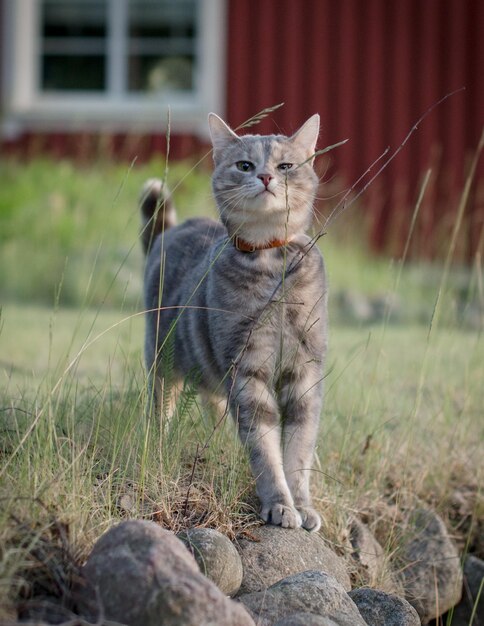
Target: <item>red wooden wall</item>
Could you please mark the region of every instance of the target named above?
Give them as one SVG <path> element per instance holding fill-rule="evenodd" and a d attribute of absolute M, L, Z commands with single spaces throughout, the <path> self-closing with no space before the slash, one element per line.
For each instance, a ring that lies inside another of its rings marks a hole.
<path fill-rule="evenodd" d="M 260 0 L 256 2 L 228 0 L 227 35 L 226 118 L 234 127 L 264 108 L 282 102 L 286 104 L 252 131 L 292 133 L 311 113 L 320 112 L 322 124 L 319 148 L 349 138 L 349 142 L 318 161 L 323 176 L 322 197 L 351 186 L 386 148 L 397 149 L 420 116 L 445 95 L 464 86 L 465 90 L 453 95 L 427 115 L 400 152 L 350 211 L 369 217 L 372 245 L 398 254 L 403 247 L 423 176 L 432 166 L 432 178 L 420 212 L 415 236 L 412 240 L 412 253 L 430 256 L 445 254 L 463 185 L 484 124 L 484 0 Z M 85 133 L 25 134 L 13 145 L 3 144 L 2 148 L 27 157 L 45 153 L 58 157 L 73 155 L 88 159 L 97 154 L 131 160 L 134 152 L 140 160 L 165 150 L 164 135 L 132 135 L 128 128 L 124 134 L 107 136 Z M 480 161 L 467 206 L 456 253 L 470 261 L 482 245 L 484 229 L 484 156 Z M 171 158 L 186 158 L 207 149 L 199 139 L 191 135 L 176 135 L 171 138 Z M 321 211 L 327 214 L 338 200 L 321 202 Z M 347 218 L 348 212 L 340 217 L 340 223 Z"/>
<path fill-rule="evenodd" d="M 165 155 L 167 147 L 166 133 L 132 133 L 128 128 L 125 132 L 63 131 L 25 131 L 12 140 L 0 141 L 0 154 L 25 159 L 31 159 L 41 156 L 47 156 L 54 159 L 72 158 L 82 163 L 88 163 L 99 158 L 125 162 L 131 162 L 134 158 L 138 162 L 144 162 L 156 155 Z M 206 152 L 209 148 L 207 141 L 193 134 L 174 133 L 170 134 L 170 158 L 174 160 L 189 159 Z"/>
<path fill-rule="evenodd" d="M 227 118 L 235 126 L 264 108 L 282 102 L 286 104 L 253 132 L 291 132 L 312 113 L 320 112 L 322 124 L 319 148 L 349 137 L 349 143 L 331 153 L 331 164 L 325 175 L 326 181 L 338 178 L 342 186 L 350 186 L 387 147 L 397 149 L 419 117 L 445 95 L 462 87 L 466 90 L 452 96 L 429 113 L 398 155 L 363 196 L 363 207 L 372 220 L 372 240 L 375 247 L 398 251 L 403 245 L 423 175 L 430 166 L 434 170 L 419 217 L 414 246 L 429 255 L 442 253 L 439 247 L 446 247 L 471 157 L 477 146 L 484 124 L 484 1 L 477 0 L 260 0 L 256 3 L 229 0 Z M 461 255 L 472 256 L 482 242 L 484 211 L 483 166 L 482 159 L 467 208 L 459 250 Z"/>

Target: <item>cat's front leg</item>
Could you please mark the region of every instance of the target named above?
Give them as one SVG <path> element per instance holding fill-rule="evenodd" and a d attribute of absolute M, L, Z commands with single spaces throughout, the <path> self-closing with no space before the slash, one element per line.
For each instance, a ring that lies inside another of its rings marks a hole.
<path fill-rule="evenodd" d="M 302 526 L 310 531 L 318 531 L 321 525 L 321 518 L 312 506 L 309 485 L 322 405 L 322 392 L 321 373 L 319 369 L 302 368 L 292 370 L 290 380 L 282 390 L 281 396 L 282 400 L 281 405 L 284 417 L 283 447 L 284 461 L 284 472 L 296 507 L 302 517 Z"/>
<path fill-rule="evenodd" d="M 276 400 L 266 381 L 255 377 L 257 375 L 246 376 L 239 374 L 229 392 L 232 413 L 238 425 L 239 434 L 243 444 L 247 446 L 251 467 L 256 483 L 256 488 L 261 504 L 261 517 L 266 522 L 286 528 L 296 528 L 301 526 L 302 518 L 295 506 L 284 472 L 281 445 L 280 418 Z"/>
<path fill-rule="evenodd" d="M 314 448 L 313 440 L 314 430 L 309 424 L 299 424 L 293 423 L 285 426 L 284 433 L 284 469 L 287 481 L 293 496 L 295 506 L 301 516 L 303 527 L 310 531 L 318 531 L 321 525 L 321 518 L 312 505 L 309 489 L 309 484 L 313 458 Z"/>

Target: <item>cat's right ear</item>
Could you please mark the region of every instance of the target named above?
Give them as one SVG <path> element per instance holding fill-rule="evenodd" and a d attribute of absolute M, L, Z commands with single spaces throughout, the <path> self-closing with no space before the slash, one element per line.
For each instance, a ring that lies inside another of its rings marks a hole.
<path fill-rule="evenodd" d="M 233 130 L 218 116 L 214 113 L 209 113 L 208 120 L 213 149 L 214 149 L 214 157 L 218 150 L 226 148 L 229 144 L 239 140 L 239 138 Z"/>

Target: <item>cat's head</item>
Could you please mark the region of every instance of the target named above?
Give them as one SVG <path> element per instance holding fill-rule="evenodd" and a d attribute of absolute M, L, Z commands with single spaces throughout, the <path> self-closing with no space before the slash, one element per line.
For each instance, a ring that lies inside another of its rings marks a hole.
<path fill-rule="evenodd" d="M 288 239 L 307 230 L 312 222 L 313 204 L 318 184 L 318 178 L 314 171 L 312 162 L 319 133 L 319 115 L 315 114 L 306 121 L 296 133 L 289 137 L 278 135 L 238 135 L 218 116 L 212 113 L 208 116 L 212 141 L 215 168 L 212 180 L 212 187 L 222 220 L 231 236 L 237 235 L 252 245 L 262 245 L 274 239 Z"/>

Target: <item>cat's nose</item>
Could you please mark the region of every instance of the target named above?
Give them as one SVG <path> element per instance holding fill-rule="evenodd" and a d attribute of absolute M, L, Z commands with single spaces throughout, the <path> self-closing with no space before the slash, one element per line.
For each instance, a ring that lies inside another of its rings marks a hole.
<path fill-rule="evenodd" d="M 273 178 L 273 176 L 263 173 L 265 174 L 260 174 L 257 176 L 263 183 L 266 188 L 267 188 L 270 182 Z"/>

